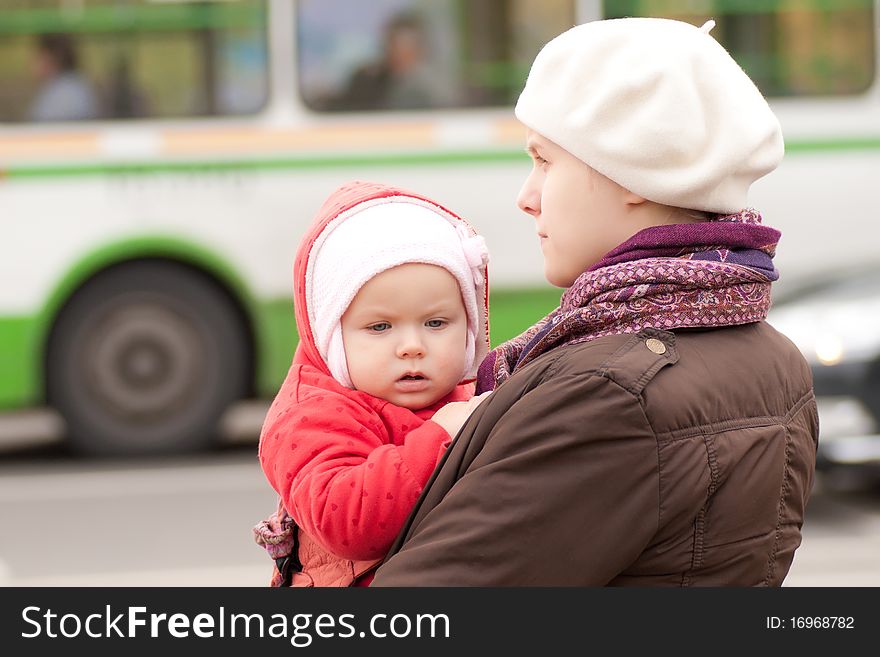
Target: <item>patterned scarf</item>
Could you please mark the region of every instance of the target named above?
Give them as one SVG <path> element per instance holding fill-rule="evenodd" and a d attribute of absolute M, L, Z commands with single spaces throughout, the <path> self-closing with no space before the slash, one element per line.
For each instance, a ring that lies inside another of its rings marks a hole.
<path fill-rule="evenodd" d="M 779 231 L 761 224 L 761 215 L 751 208 L 737 214 L 716 216 L 708 222 L 657 226 L 644 229 L 611 251 L 600 261 L 586 271 L 563 293 L 559 307 L 523 333 L 494 349 L 480 365 L 477 380 L 477 394 L 496 388 L 517 370 L 547 351 L 561 346 L 585 342 L 602 336 L 637 332 L 648 327 L 666 330 L 689 327 L 718 327 L 756 322 L 765 319 L 770 305 L 770 284 L 779 277 L 772 261 L 780 235 Z"/>

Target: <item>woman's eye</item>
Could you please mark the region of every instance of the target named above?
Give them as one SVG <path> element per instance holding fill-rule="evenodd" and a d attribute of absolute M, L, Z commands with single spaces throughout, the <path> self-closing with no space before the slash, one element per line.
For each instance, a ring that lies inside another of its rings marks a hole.
<path fill-rule="evenodd" d="M 431 319 L 426 322 L 425 325 L 430 328 L 440 328 L 445 325 L 445 321 L 440 319 Z"/>
<path fill-rule="evenodd" d="M 367 327 L 369 331 L 378 333 L 383 332 L 391 328 L 390 323 L 386 322 L 380 322 Z"/>

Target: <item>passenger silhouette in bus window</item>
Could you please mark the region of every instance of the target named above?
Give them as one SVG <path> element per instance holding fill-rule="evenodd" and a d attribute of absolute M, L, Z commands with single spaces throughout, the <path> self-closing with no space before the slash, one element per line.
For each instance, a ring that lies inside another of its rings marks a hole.
<path fill-rule="evenodd" d="M 402 14 L 393 18 L 384 29 L 382 58 L 359 67 L 351 76 L 346 88 L 333 104 L 333 109 L 348 110 L 411 109 L 433 107 L 443 104 L 432 76 L 426 45 L 426 34 L 421 21 L 413 15 Z"/>
<path fill-rule="evenodd" d="M 114 64 L 108 87 L 106 103 L 107 113 L 111 118 L 139 118 L 148 117 L 151 113 L 150 105 L 144 92 L 135 84 L 128 59 L 124 57 L 119 57 Z"/>
<path fill-rule="evenodd" d="M 37 39 L 33 68 L 33 72 L 40 82 L 40 86 L 29 110 L 28 119 L 35 122 L 85 120 L 99 118 L 100 114 L 98 96 L 92 84 L 78 69 L 78 61 L 75 44 L 71 36 L 67 34 L 43 34 Z"/>

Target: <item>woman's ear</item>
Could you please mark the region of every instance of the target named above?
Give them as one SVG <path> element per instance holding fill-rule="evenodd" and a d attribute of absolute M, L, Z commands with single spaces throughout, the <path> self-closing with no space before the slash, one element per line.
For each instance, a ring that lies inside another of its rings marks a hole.
<path fill-rule="evenodd" d="M 623 195 L 623 199 L 624 203 L 628 206 L 638 206 L 644 204 L 647 200 L 647 199 L 638 195 L 633 192 L 624 189 Z"/>

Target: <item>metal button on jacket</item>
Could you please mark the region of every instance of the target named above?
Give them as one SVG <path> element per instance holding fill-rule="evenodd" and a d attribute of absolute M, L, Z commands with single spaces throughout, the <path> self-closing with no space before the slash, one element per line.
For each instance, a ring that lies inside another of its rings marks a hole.
<path fill-rule="evenodd" d="M 667 349 L 666 346 L 662 341 L 655 338 L 648 338 L 645 343 L 648 349 L 654 353 L 660 355 L 665 354 Z"/>

